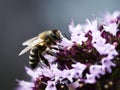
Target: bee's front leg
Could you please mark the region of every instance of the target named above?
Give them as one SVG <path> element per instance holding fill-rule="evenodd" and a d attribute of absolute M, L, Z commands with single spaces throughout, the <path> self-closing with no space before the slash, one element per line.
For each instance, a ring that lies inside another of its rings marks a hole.
<path fill-rule="evenodd" d="M 56 53 L 50 50 L 47 50 L 46 53 L 52 56 L 56 56 Z"/>
<path fill-rule="evenodd" d="M 39 56 L 41 60 L 40 59 L 40 64 L 41 68 L 43 66 L 48 66 L 49 68 L 49 63 L 47 59 L 41 54 L 39 54 Z"/>

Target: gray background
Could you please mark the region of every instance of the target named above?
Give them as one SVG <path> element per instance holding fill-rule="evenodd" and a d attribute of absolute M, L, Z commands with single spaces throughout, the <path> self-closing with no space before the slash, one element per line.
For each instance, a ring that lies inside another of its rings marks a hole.
<path fill-rule="evenodd" d="M 40 33 L 40 32 L 48 29 L 52 29 L 56 28 L 60 29 L 63 33 L 68 33 L 68 24 L 70 23 L 71 19 L 74 19 L 75 23 L 84 23 L 86 18 L 92 18 L 93 15 L 100 16 L 105 12 L 108 11 L 112 12 L 116 10 L 120 10 L 120 0 L 0 0 L 0 90 L 14 90 L 17 85 L 16 80 L 16 79 L 20 79 L 28 80 L 29 78 L 25 72 L 24 68 L 27 64 L 28 67 L 28 53 L 19 57 L 18 58 L 18 54 L 24 47 L 21 46 L 22 42 L 30 38 L 35 36 Z"/>

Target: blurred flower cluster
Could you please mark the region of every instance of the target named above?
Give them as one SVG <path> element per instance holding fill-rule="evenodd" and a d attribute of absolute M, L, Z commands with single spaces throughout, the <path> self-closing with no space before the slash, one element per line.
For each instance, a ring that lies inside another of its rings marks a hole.
<path fill-rule="evenodd" d="M 31 76 L 31 81 L 29 82 L 22 80 L 18 80 L 19 84 L 19 86 L 17 90 L 89 90 L 120 90 L 120 12 L 116 10 L 113 14 L 107 13 L 101 18 L 97 18 L 97 17 L 91 20 L 87 19 L 85 24 L 80 24 L 74 25 L 74 22 L 72 21 L 69 26 L 70 38 L 64 37 L 66 36 L 63 37 L 61 42 L 56 44 L 57 49 L 53 49 L 48 53 L 49 52 L 44 53 L 44 57 L 48 60 L 50 66 L 46 67 L 39 67 L 34 70 L 31 70 L 31 69 L 27 67 L 25 68 L 28 75 Z"/>

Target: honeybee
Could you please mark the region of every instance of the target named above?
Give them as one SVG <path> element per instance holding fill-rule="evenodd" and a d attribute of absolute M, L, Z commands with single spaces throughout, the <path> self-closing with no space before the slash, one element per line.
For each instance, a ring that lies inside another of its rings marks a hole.
<path fill-rule="evenodd" d="M 57 41 L 58 42 L 61 41 L 62 37 L 62 35 L 60 31 L 56 29 L 55 30 L 51 30 L 45 31 L 41 33 L 37 36 L 30 39 L 24 42 L 23 41 L 23 46 L 27 46 L 26 45 L 28 46 L 20 52 L 19 55 L 19 56 L 25 53 L 30 50 L 29 61 L 29 63 L 32 69 L 36 68 L 39 63 L 40 63 L 41 66 L 42 64 L 43 63 L 48 66 L 49 66 L 49 63 L 48 62 L 42 54 L 48 49 L 46 48 L 50 49 L 51 45 L 55 45 Z"/>

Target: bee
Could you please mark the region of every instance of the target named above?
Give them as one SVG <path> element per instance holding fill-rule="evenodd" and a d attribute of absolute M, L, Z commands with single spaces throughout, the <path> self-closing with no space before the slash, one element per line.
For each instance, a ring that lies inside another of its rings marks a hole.
<path fill-rule="evenodd" d="M 23 41 L 23 46 L 27 46 L 26 45 L 28 46 L 20 52 L 19 55 L 19 56 L 25 53 L 30 50 L 29 59 L 29 63 L 32 69 L 34 69 L 38 66 L 39 62 L 42 67 L 42 64 L 44 64 L 48 66 L 49 66 L 48 59 L 47 61 L 43 55 L 42 56 L 43 52 L 44 52 L 48 49 L 46 48 L 51 49 L 50 47 L 53 45 L 57 44 L 56 43 L 61 41 L 62 37 L 62 35 L 60 31 L 56 29 L 55 30 L 51 30 L 45 31 L 41 33 L 37 36 L 30 39 L 24 42 Z"/>

